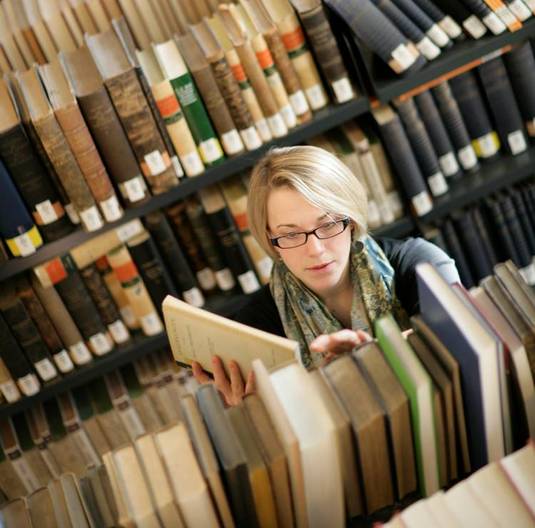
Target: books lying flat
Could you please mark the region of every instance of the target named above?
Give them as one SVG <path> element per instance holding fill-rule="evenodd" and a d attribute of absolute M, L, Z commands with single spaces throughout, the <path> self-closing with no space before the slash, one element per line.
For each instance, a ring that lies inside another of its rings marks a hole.
<path fill-rule="evenodd" d="M 269 369 L 295 359 L 299 357 L 299 348 L 296 342 L 258 330 L 192 306 L 168 295 L 163 302 L 163 309 L 166 327 L 173 355 L 177 362 L 186 365 L 191 365 L 192 361 L 198 361 L 205 370 L 211 371 L 211 359 L 215 353 L 220 357 L 225 364 L 230 360 L 236 360 L 243 374 L 250 371 L 252 361 L 256 358 L 262 359 L 265 365 Z"/>

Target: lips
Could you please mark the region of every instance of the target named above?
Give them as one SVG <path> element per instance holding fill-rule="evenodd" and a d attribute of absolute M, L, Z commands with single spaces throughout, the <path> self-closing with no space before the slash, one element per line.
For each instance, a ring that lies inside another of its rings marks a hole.
<path fill-rule="evenodd" d="M 333 261 L 314 266 L 308 267 L 307 270 L 312 271 L 320 271 L 326 269 L 332 262 Z"/>

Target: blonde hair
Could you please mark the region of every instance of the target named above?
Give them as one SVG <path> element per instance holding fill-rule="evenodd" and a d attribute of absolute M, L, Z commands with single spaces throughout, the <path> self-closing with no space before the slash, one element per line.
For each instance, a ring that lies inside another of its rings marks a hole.
<path fill-rule="evenodd" d="M 267 203 L 270 190 L 286 186 L 298 192 L 314 206 L 327 213 L 346 216 L 351 219 L 359 237 L 367 232 L 367 198 L 365 190 L 357 178 L 345 164 L 334 155 L 323 149 L 312 146 L 277 147 L 271 150 L 255 165 L 252 171 L 248 196 L 248 215 L 251 232 L 265 251 L 274 258 L 277 254 L 272 245 L 268 234 Z"/>

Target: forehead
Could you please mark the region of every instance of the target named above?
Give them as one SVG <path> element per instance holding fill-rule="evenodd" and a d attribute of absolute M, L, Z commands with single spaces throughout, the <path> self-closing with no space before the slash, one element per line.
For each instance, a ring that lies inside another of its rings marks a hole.
<path fill-rule="evenodd" d="M 305 197 L 295 190 L 288 187 L 282 187 L 271 190 L 268 196 L 267 205 L 267 218 L 268 228 L 275 229 L 278 225 L 287 224 L 292 224 L 297 226 L 306 227 L 316 222 L 318 218 L 325 214 L 325 211 L 311 204 Z"/>

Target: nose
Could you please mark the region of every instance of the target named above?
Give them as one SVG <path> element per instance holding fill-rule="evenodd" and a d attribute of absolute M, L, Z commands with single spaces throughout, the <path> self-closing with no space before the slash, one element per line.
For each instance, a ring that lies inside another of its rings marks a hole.
<path fill-rule="evenodd" d="M 310 255 L 314 255 L 321 254 L 324 250 L 324 241 L 318 238 L 314 234 L 310 234 L 308 238 L 306 245 L 307 253 Z"/>

